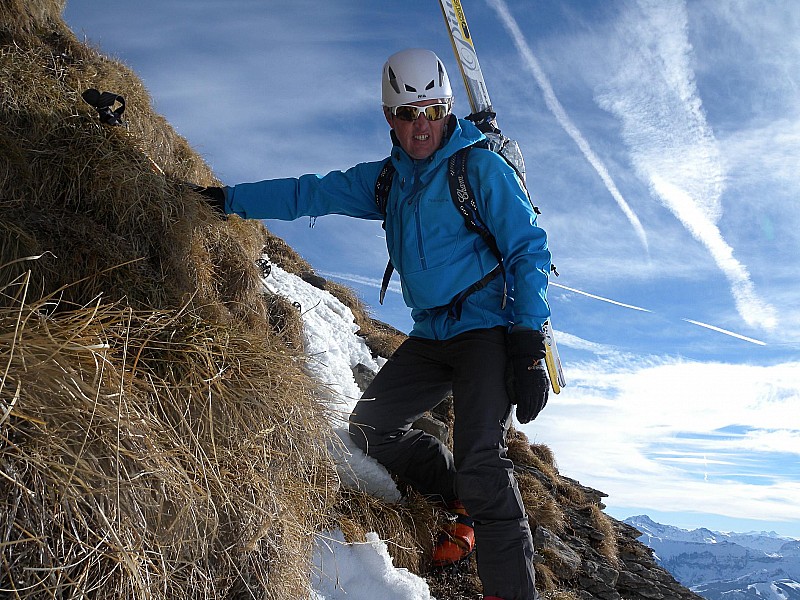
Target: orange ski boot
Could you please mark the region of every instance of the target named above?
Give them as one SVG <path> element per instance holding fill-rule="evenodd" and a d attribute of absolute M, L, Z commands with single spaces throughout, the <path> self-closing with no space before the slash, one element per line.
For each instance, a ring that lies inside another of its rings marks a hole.
<path fill-rule="evenodd" d="M 447 504 L 447 510 L 451 513 L 448 521 L 443 527 L 434 549 L 432 562 L 434 567 L 442 567 L 454 564 L 468 557 L 474 551 L 475 543 L 473 521 L 460 501 L 454 501 Z"/>

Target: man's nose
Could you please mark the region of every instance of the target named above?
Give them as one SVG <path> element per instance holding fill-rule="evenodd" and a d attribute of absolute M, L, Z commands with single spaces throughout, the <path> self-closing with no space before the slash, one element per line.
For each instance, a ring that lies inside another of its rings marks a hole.
<path fill-rule="evenodd" d="M 414 121 L 414 127 L 428 127 L 429 121 L 427 117 L 423 111 Z"/>

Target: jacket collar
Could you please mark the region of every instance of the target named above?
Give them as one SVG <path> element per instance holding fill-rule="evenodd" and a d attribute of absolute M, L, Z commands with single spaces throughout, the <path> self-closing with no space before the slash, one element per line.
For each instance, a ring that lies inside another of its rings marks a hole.
<path fill-rule="evenodd" d="M 472 122 L 450 115 L 440 148 L 432 155 L 426 159 L 415 161 L 403 150 L 393 130 L 390 132 L 393 145 L 391 156 L 397 170 L 404 178 L 412 175 L 416 167 L 421 171 L 436 168 L 440 164 L 447 161 L 451 156 L 461 149 L 471 145 L 485 138 L 484 134 L 480 132 Z"/>

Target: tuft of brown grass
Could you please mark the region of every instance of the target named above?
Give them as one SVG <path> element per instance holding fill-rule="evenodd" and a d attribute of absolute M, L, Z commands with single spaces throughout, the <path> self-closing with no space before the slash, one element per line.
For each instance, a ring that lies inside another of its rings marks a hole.
<path fill-rule="evenodd" d="M 190 311 L 137 311 L 116 303 L 54 309 L 54 297 L 26 303 L 24 279 L 2 287 L 4 295 L 18 299 L 20 304 L 0 309 L 0 409 L 0 532 L 0 588 L 20 598 L 40 596 L 45 590 L 75 596 L 91 593 L 106 598 L 221 597 L 238 587 L 265 590 L 269 598 L 289 598 L 308 585 L 310 541 L 336 497 L 337 479 L 320 436 L 331 435 L 326 414 L 309 389 L 296 356 L 270 345 L 266 337 L 205 322 Z"/>
<path fill-rule="evenodd" d="M 558 589 L 550 591 L 546 591 L 540 595 L 542 600 L 579 600 L 582 598 L 577 593 L 571 590 Z"/>
<path fill-rule="evenodd" d="M 342 490 L 333 512 L 334 524 L 344 532 L 347 542 L 363 542 L 367 532 L 376 532 L 386 543 L 395 567 L 404 568 L 416 573 L 424 573 L 428 567 L 428 563 L 442 520 L 442 511 L 417 493 L 411 492 L 402 504 L 387 503 L 366 493 L 354 490 Z"/>
<path fill-rule="evenodd" d="M 620 563 L 619 550 L 614 525 L 610 517 L 603 512 L 597 505 L 590 505 L 589 509 L 591 512 L 591 521 L 595 529 L 601 534 L 602 538 L 597 544 L 596 550 L 614 567 L 618 567 Z"/>
<path fill-rule="evenodd" d="M 540 444 L 532 445 L 525 434 L 514 428 L 509 429 L 507 444 L 508 446 L 508 456 L 517 464 L 535 468 L 550 482 L 555 485 L 559 478 L 559 476 L 552 453 L 547 446 Z"/>
<path fill-rule="evenodd" d="M 133 71 L 78 42 L 59 17 L 64 3 L 45 0 L 1 0 L 0 5 L 0 461 L 0 589 L 4 597 L 191 598 L 258 597 L 290 600 L 308 588 L 311 544 L 338 498 L 338 481 L 327 447 L 333 433 L 316 388 L 304 372 L 300 317 L 264 294 L 256 264 L 269 235 L 260 223 L 233 218 L 221 220 L 185 182 L 208 185 L 216 180 L 201 158 L 153 110 L 147 92 Z M 87 88 L 112 91 L 126 97 L 125 127 L 104 127 L 80 94 Z"/>
<path fill-rule="evenodd" d="M 558 579 L 549 567 L 544 563 L 537 563 L 535 566 L 537 589 L 544 591 L 547 593 L 555 593 L 558 587 Z"/>
<path fill-rule="evenodd" d="M 529 472 L 523 471 L 516 472 L 516 477 L 527 512 L 532 532 L 538 526 L 542 526 L 554 532 L 563 532 L 565 528 L 565 516 L 560 506 L 552 494 L 541 480 Z"/>

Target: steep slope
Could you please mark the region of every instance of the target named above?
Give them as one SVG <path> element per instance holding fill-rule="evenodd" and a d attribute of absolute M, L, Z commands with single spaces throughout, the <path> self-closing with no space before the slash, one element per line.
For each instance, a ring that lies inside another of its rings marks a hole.
<path fill-rule="evenodd" d="M 300 315 L 287 299 L 264 292 L 262 254 L 298 275 L 319 282 L 311 267 L 257 223 L 216 217 L 185 182 L 207 185 L 216 180 L 207 165 L 153 108 L 136 74 L 78 41 L 61 20 L 62 2 L 54 0 L 1 0 L 0 9 L 0 321 L 0 591 L 18 598 L 271 598 L 292 600 L 309 596 L 310 552 L 315 534 L 338 526 L 350 541 L 362 541 L 372 530 L 388 541 L 395 564 L 426 576 L 438 600 L 478 597 L 473 564 L 457 575 L 428 572 L 426 560 L 441 517 L 430 503 L 409 491 L 406 502 L 393 504 L 341 485 L 329 449 L 333 436 L 321 389 L 306 371 Z M 634 538 L 638 533 L 603 514 L 602 495 L 560 475 L 550 450 L 513 431 L 510 442 L 541 560 L 536 566 L 541 588 L 552 598 L 691 598 Z M 325 282 L 326 287 L 352 309 L 362 333 L 375 353 L 387 357 L 403 336 L 373 319 L 348 289 Z M 91 88 L 125 97 L 124 127 L 103 125 L 81 94 Z M 450 419 L 446 404 L 438 416 Z"/>
<path fill-rule="evenodd" d="M 256 263 L 267 236 L 260 224 L 220 220 L 180 182 L 212 183 L 210 169 L 152 108 L 140 80 L 126 68 L 78 42 L 61 20 L 61 2 L 3 0 L 0 7 L 0 368 L 0 588 L 2 597 L 220 598 L 267 588 L 266 597 L 291 598 L 308 586 L 310 538 L 326 518 L 338 483 L 326 452 L 327 420 L 301 367 L 300 348 L 292 350 L 269 320 L 282 312 L 263 298 Z M 111 89 L 127 98 L 126 127 L 106 127 L 80 95 L 88 88 Z"/>

